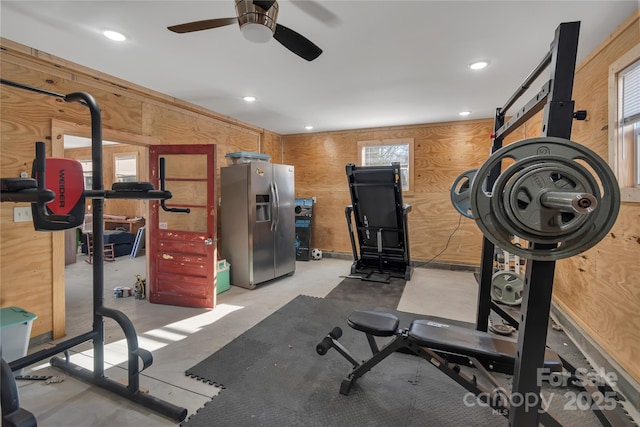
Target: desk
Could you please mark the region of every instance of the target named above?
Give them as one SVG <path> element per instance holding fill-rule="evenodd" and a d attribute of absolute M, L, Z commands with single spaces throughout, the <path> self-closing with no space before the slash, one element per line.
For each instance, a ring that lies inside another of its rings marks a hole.
<path fill-rule="evenodd" d="M 123 229 L 128 232 L 136 236 L 139 228 L 145 225 L 145 218 L 139 219 L 130 219 L 122 220 L 104 219 L 104 230 L 108 230 Z"/>

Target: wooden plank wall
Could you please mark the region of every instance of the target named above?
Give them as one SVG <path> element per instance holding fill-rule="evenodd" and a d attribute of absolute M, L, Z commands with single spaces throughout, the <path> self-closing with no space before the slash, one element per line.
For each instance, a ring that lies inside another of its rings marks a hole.
<path fill-rule="evenodd" d="M 313 246 L 326 251 L 351 254 L 351 249 L 344 211 L 346 206 L 351 203 L 344 166 L 349 163 L 358 163 L 357 141 L 402 138 L 414 138 L 414 191 L 403 192 L 403 201 L 413 206 L 409 216 L 409 235 L 411 258 L 417 262 L 430 260 L 437 255 L 433 262 L 450 264 L 479 265 L 482 235 L 473 221 L 463 217 L 452 207 L 450 200 L 450 188 L 457 176 L 468 169 L 477 168 L 487 159 L 490 148 L 493 120 L 487 119 L 424 125 L 283 136 L 284 163 L 293 164 L 296 168 L 296 197 L 316 197 L 318 202 L 314 205 Z M 454 232 L 446 250 L 442 253 L 449 237 Z M 522 139 L 521 134 L 510 138 Z"/>
<path fill-rule="evenodd" d="M 640 382 L 640 317 L 637 312 L 640 305 L 640 266 L 637 255 L 640 250 L 640 203 L 622 203 L 617 222 L 609 235 L 595 247 L 575 257 L 558 262 L 554 294 L 555 302 L 636 380 Z M 577 109 L 587 109 L 588 120 L 574 122 L 572 139 L 590 148 L 603 158 L 608 159 L 608 91 L 607 82 L 609 65 L 640 42 L 640 20 L 637 12 L 610 37 L 577 68 L 574 93 Z"/>
<path fill-rule="evenodd" d="M 263 132 L 261 140 L 261 148 L 260 152 L 266 154 L 270 155 L 272 163 L 284 163 L 282 153 L 282 147 L 281 136 L 277 134 L 269 132 Z"/>
<path fill-rule="evenodd" d="M 637 308 L 640 304 L 640 291 L 638 287 L 640 268 L 636 255 L 640 249 L 640 204 L 622 203 L 617 221 L 610 233 L 595 247 L 575 257 L 558 261 L 554 285 L 554 301 L 609 355 L 636 380 L 640 382 L 640 365 L 637 358 L 640 353 L 640 318 L 637 314 Z M 612 63 L 640 42 L 640 19 L 637 12 L 627 20 L 576 68 L 574 87 L 575 109 L 588 110 L 587 121 L 573 121 L 572 140 L 582 144 L 593 150 L 604 159 L 608 159 L 608 69 Z M 526 136 L 531 137 L 540 135 L 542 117 L 539 113 L 526 124 Z"/>
<path fill-rule="evenodd" d="M 0 39 L 1 50 L 0 55 L 2 78 L 63 94 L 85 90 L 96 99 L 102 111 L 103 130 L 132 137 L 127 139 L 141 141 L 146 137 L 161 144 L 217 144 L 218 167 L 226 165 L 224 153 L 235 151 L 259 151 L 261 138 L 272 155 L 279 153 L 279 135 L 275 134 L 130 83 L 4 39 Z M 0 207 L 0 286 L 0 307 L 19 306 L 37 315 L 32 331 L 34 337 L 52 332 L 56 339 L 64 334 L 64 313 L 53 309 L 55 300 L 64 305 L 64 262 L 62 238 L 57 239 L 57 233 L 35 232 L 31 223 L 13 223 L 13 207 L 29 205 L 4 203 Z M 52 138 L 52 122 L 69 122 L 86 127 L 90 125 L 89 110 L 77 103 L 66 103 L 60 99 L 13 88 L 3 85 L 0 96 L 0 130 L 2 137 L 0 168 L 0 177 L 17 177 L 23 171 L 30 173 L 35 141 L 46 141 L 48 157 L 54 152 L 60 157 L 64 153 L 53 141 L 61 140 L 60 134 Z M 123 208 L 115 207 L 114 213 L 120 213 Z M 113 205 L 108 201 L 108 209 Z"/>

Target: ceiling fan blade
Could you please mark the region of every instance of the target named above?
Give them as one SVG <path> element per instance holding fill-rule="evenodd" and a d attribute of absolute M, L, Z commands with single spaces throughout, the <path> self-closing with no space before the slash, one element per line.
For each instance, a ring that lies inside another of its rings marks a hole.
<path fill-rule="evenodd" d="M 311 16 L 320 21 L 329 27 L 338 27 L 341 25 L 341 21 L 339 17 L 317 1 L 311 0 L 291 0 L 291 3 Z"/>
<path fill-rule="evenodd" d="M 317 58 L 323 51 L 311 41 L 298 33 L 280 24 L 276 24 L 276 28 L 273 37 L 285 47 L 294 53 L 306 60 L 311 61 Z"/>
<path fill-rule="evenodd" d="M 253 4 L 261 8 L 266 11 L 268 11 L 273 5 L 276 1 L 274 0 L 253 0 Z"/>
<path fill-rule="evenodd" d="M 182 24 L 172 26 L 168 27 L 169 30 L 176 33 L 186 33 L 210 29 L 229 25 L 238 23 L 238 19 L 236 17 L 232 18 L 225 18 L 213 19 L 198 21 Z"/>

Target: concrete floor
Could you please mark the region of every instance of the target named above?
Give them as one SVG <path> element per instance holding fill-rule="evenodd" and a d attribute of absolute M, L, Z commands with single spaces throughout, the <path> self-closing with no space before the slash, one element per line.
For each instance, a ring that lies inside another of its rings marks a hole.
<path fill-rule="evenodd" d="M 297 263 L 295 274 L 251 290 L 232 286 L 229 290 L 218 295 L 217 308 L 210 310 L 158 305 L 133 298 L 114 298 L 112 289 L 117 286 L 134 286 L 136 273 L 146 277 L 144 257 L 121 257 L 112 263 L 105 263 L 105 305 L 122 311 L 132 320 L 139 337 L 139 346 L 153 352 L 154 364 L 141 374 L 140 385 L 149 390 L 151 395 L 187 409 L 190 416 L 218 393 L 219 388 L 186 376 L 184 372 L 219 349 L 300 294 L 321 297 L 329 293 L 349 272 L 351 261 L 333 258 Z M 169 426 L 177 423 L 105 390 L 66 376 L 63 382 L 50 384 L 40 381 L 18 381 L 21 406 L 34 414 L 40 426 L 116 426 L 120 427 Z M 418 268 L 407 285 L 399 305 L 399 310 L 471 322 L 475 321 L 477 285 L 472 273 Z M 66 267 L 67 337 L 74 337 L 91 329 L 92 267 L 84 261 L 85 255 L 78 255 L 78 262 Z M 120 327 L 111 320 L 105 318 L 105 375 L 113 380 L 126 379 L 126 347 Z M 92 370 L 92 345 L 88 342 L 73 348 L 71 361 Z M 63 375 L 44 361 L 25 369 L 25 375 Z M 36 346 L 31 353 L 44 346 Z M 337 325 L 345 319 L 336 319 Z"/>

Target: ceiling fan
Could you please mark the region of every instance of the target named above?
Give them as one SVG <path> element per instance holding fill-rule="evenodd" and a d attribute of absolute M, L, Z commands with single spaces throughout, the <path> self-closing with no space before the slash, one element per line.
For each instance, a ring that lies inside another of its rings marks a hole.
<path fill-rule="evenodd" d="M 237 18 L 222 18 L 197 21 L 168 27 L 169 30 L 178 33 L 186 33 L 216 28 L 238 23 L 243 34 L 250 41 L 262 43 L 274 38 L 285 47 L 297 55 L 309 61 L 316 59 L 323 51 L 312 42 L 298 33 L 282 25 L 276 23 L 278 12 L 278 3 L 274 0 L 235 0 Z"/>

